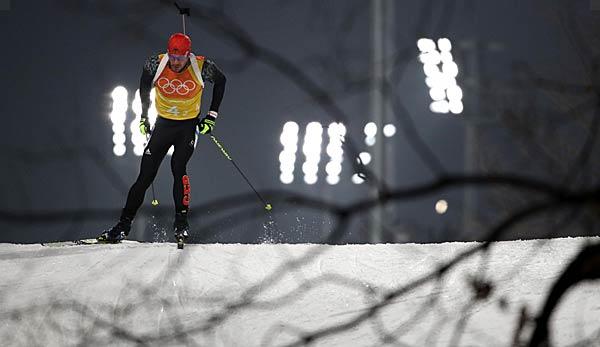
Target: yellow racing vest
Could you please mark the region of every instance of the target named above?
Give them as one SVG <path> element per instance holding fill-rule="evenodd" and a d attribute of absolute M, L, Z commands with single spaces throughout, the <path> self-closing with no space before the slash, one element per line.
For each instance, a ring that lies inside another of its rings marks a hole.
<path fill-rule="evenodd" d="M 201 74 L 202 68 L 204 61 L 204 57 L 190 54 L 191 62 L 189 66 L 179 73 L 173 72 L 167 65 L 168 57 L 165 53 L 158 56 L 162 60 L 155 75 L 153 85 L 155 88 L 155 103 L 158 115 L 164 118 L 175 120 L 185 120 L 197 117 L 200 111 L 202 94 L 204 86 Z"/>

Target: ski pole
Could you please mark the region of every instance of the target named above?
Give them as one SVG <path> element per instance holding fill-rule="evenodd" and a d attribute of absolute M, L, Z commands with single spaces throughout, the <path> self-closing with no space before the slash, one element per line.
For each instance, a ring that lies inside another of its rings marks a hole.
<path fill-rule="evenodd" d="M 252 189 L 264 206 L 265 210 L 270 211 L 272 208 L 271 204 L 266 202 L 263 198 L 254 187 L 246 176 L 232 158 L 222 145 L 217 139 L 214 135 L 210 135 L 210 137 L 226 158 L 234 165 L 237 170 L 245 180 Z"/>
<path fill-rule="evenodd" d="M 159 205 L 159 201 L 156 198 L 155 190 L 154 186 L 154 182 L 151 183 L 152 195 L 152 200 L 151 204 L 154 206 L 158 206 Z M 146 136 L 147 142 L 148 144 L 149 140 L 150 134 L 148 134 Z"/>
<path fill-rule="evenodd" d="M 152 192 L 153 198 L 151 203 L 153 206 L 157 206 L 159 205 L 159 201 L 156 199 L 154 185 L 152 182 L 151 186 L 152 188 Z"/>

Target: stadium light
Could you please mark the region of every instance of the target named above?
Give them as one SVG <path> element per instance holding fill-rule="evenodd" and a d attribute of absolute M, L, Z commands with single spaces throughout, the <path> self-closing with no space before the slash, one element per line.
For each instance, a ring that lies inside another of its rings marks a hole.
<path fill-rule="evenodd" d="M 298 135 L 299 127 L 297 123 L 291 121 L 284 124 L 282 132 L 280 136 L 280 141 L 283 146 L 283 149 L 279 155 L 280 167 L 280 181 L 285 184 L 291 184 L 294 179 L 293 173 L 295 168 L 296 154 L 298 147 Z"/>
<path fill-rule="evenodd" d="M 137 156 L 142 156 L 145 145 L 146 140 L 145 136 L 140 133 L 139 129 L 139 125 L 142 109 L 140 94 L 139 89 L 136 90 L 134 99 L 132 103 L 132 110 L 136 116 L 134 120 L 130 124 L 131 141 L 134 147 L 133 148 L 134 154 Z"/>
<path fill-rule="evenodd" d="M 111 94 L 113 101 L 113 108 L 109 116 L 112 122 L 113 140 L 114 143 L 113 152 L 116 156 L 122 156 L 126 154 L 126 136 L 125 134 L 126 128 L 125 124 L 127 120 L 128 100 L 128 92 L 126 88 L 121 86 L 116 86 Z M 139 123 L 142 110 L 139 88 L 135 93 L 131 108 L 136 117 L 129 124 L 130 140 L 133 146 L 133 153 L 137 156 L 141 156 L 146 143 L 146 137 L 139 132 Z M 148 113 L 148 118 L 152 128 L 154 126 L 158 115 L 155 106 L 155 91 L 153 88 L 150 93 L 151 104 Z M 166 154 L 172 155 L 175 147 L 171 146 Z"/>
<path fill-rule="evenodd" d="M 343 155 L 343 142 L 345 138 L 346 128 L 343 124 L 334 122 L 329 125 L 328 130 L 329 142 L 326 148 L 326 152 L 329 156 L 329 161 L 325 168 L 327 174 L 326 181 L 328 184 L 333 185 L 339 183 L 342 169 Z"/>
<path fill-rule="evenodd" d="M 368 146 L 373 146 L 376 142 L 377 127 L 377 125 L 373 122 L 368 122 L 364 127 L 363 131 L 365 135 L 365 144 Z"/>
<path fill-rule="evenodd" d="M 435 205 L 435 210 L 438 214 L 442 214 L 446 213 L 448 208 L 448 204 L 446 200 L 440 199 L 442 200 L 437 201 Z"/>
<path fill-rule="evenodd" d="M 354 184 L 361 184 L 365 181 L 364 180 L 359 174 L 355 173 L 352 177 L 352 179 L 351 179 Z"/>
<path fill-rule="evenodd" d="M 425 53 L 430 52 L 435 50 L 436 46 L 434 41 L 430 39 L 424 38 L 422 38 L 417 41 L 417 45 L 420 51 Z"/>
<path fill-rule="evenodd" d="M 446 38 L 441 38 L 437 40 L 437 46 L 433 40 L 426 38 L 417 39 L 417 46 L 420 52 L 419 59 L 423 64 L 423 70 L 426 77 L 425 82 L 430 89 L 430 96 L 432 100 L 429 107 L 432 112 L 437 113 L 446 113 L 461 114 L 464 108 L 462 101 L 463 96 L 462 89 L 457 85 L 456 78 L 459 72 L 459 68 L 453 59 L 452 52 L 452 44 L 450 40 Z"/>
<path fill-rule="evenodd" d="M 127 89 L 122 86 L 116 86 L 111 93 L 112 101 L 112 110 L 109 116 L 112 122 L 113 138 L 112 136 L 113 144 L 113 153 L 117 156 L 123 156 L 126 152 L 126 148 L 125 144 L 126 140 L 125 131 L 125 127 L 126 115 L 128 107 L 128 94 Z"/>
<path fill-rule="evenodd" d="M 305 161 L 302 166 L 302 170 L 304 174 L 304 181 L 308 184 L 315 184 L 318 179 L 317 175 L 318 171 L 318 165 L 320 161 L 323 129 L 322 125 L 317 122 L 311 122 L 306 126 L 304 142 L 302 149 L 305 156 Z"/>
<path fill-rule="evenodd" d="M 383 133 L 385 137 L 390 137 L 394 136 L 396 132 L 396 128 L 395 125 L 391 124 L 386 124 L 383 128 Z"/>
<path fill-rule="evenodd" d="M 360 161 L 361 161 L 363 165 L 368 165 L 371 161 L 372 157 L 371 156 L 368 152 L 361 152 L 359 155 Z"/>

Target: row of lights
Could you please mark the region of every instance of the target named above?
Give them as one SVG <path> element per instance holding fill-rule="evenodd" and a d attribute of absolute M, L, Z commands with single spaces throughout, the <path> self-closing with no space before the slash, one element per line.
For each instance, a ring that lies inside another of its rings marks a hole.
<path fill-rule="evenodd" d="M 376 137 L 378 130 L 377 126 L 374 122 L 370 122 L 365 125 L 363 130 L 365 137 L 364 141 L 367 146 L 371 146 L 375 145 L 376 141 Z M 385 137 L 391 137 L 395 135 L 396 129 L 395 125 L 391 124 L 387 124 L 383 126 L 382 132 Z"/>
<path fill-rule="evenodd" d="M 139 128 L 139 124 L 141 117 L 142 107 L 139 89 L 135 93 L 134 99 L 132 103 L 132 110 L 136 116 L 134 120 L 130 123 L 131 141 L 134 146 L 133 151 L 136 156 L 141 156 L 145 147 L 146 141 L 146 137 L 140 133 Z M 154 107 L 155 99 L 154 100 L 155 92 L 153 88 L 150 95 L 151 101 L 151 105 L 148 111 L 148 118 L 152 128 L 155 123 L 157 115 L 156 108 Z"/>
<path fill-rule="evenodd" d="M 293 122 L 288 122 L 284 124 L 283 130 L 280 136 L 280 141 L 283 146 L 283 149 L 279 155 L 280 167 L 280 181 L 285 184 L 289 184 L 293 182 L 294 178 L 293 172 L 296 159 L 296 153 L 298 149 L 297 142 L 298 144 L 298 137 L 299 127 L 297 123 Z"/>
<path fill-rule="evenodd" d="M 318 168 L 321 158 L 321 151 L 323 139 L 323 125 L 317 122 L 311 122 L 306 127 L 302 151 L 306 161 L 301 165 L 305 184 L 315 184 L 318 180 Z M 327 126 L 328 143 L 325 149 L 330 161 L 325 165 L 326 178 L 327 184 L 334 185 L 339 184 L 343 160 L 343 144 L 347 130 L 343 124 L 335 122 Z M 294 180 L 294 173 L 299 137 L 299 125 L 295 122 L 291 121 L 284 124 L 280 139 L 283 148 L 279 155 L 280 167 L 280 181 L 285 184 L 291 184 Z M 375 144 L 377 133 L 377 126 L 372 122 L 365 125 L 364 129 L 365 137 L 365 143 L 370 146 Z M 392 124 L 388 124 L 383 127 L 383 133 L 385 137 L 390 137 L 396 134 L 396 127 Z M 371 155 L 367 152 L 359 153 L 360 162 L 364 165 L 368 165 L 371 161 Z M 360 184 L 364 182 L 362 175 L 355 173 L 351 179 L 353 183 Z"/>
<path fill-rule="evenodd" d="M 331 123 L 328 128 L 329 144 L 327 145 L 326 152 L 330 158 L 325 168 L 327 175 L 326 180 L 331 186 L 339 183 L 342 169 L 343 155 L 343 144 L 346 133 L 346 127 L 341 123 Z"/>
<path fill-rule="evenodd" d="M 320 161 L 323 129 L 320 123 L 316 122 L 312 122 L 307 125 L 304 138 L 304 142 L 302 150 L 305 157 L 305 161 L 302 166 L 302 171 L 304 174 L 304 181 L 308 184 L 315 184 L 317 180 L 318 165 Z"/>
<path fill-rule="evenodd" d="M 113 137 L 112 136 L 113 144 L 113 153 L 117 156 L 122 156 L 126 153 L 126 148 L 125 144 L 126 140 L 125 131 L 125 124 L 128 107 L 128 91 L 123 87 L 120 86 L 115 88 L 111 94 L 112 100 L 113 100 L 111 113 L 108 115 L 112 123 Z"/>
<path fill-rule="evenodd" d="M 453 60 L 452 51 L 452 45 L 449 39 L 445 38 L 441 38 L 437 40 L 437 45 L 432 39 L 422 38 L 417 41 L 417 46 L 420 51 L 419 59 L 423 64 L 423 69 L 426 76 L 425 82 L 430 89 L 429 92 L 432 101 L 430 105 L 430 110 L 435 113 L 449 113 L 458 114 L 462 113 L 464 107 L 462 101 L 463 93 L 461 88 L 457 85 L 456 78 L 459 72 L 457 64 Z"/>
<path fill-rule="evenodd" d="M 304 183 L 313 185 L 317 182 L 318 165 L 320 161 L 323 127 L 319 122 L 310 122 L 306 128 L 302 150 L 306 160 L 302 166 L 302 171 L 304 175 Z M 280 179 L 283 184 L 291 184 L 294 180 L 294 175 L 296 156 L 298 150 L 299 126 L 296 122 L 290 121 L 284 124 L 280 139 L 283 149 L 279 154 L 280 166 Z M 343 144 L 346 133 L 346 127 L 340 123 L 331 123 L 327 128 L 327 133 L 329 140 L 326 150 L 329 160 L 325 167 L 327 175 L 326 180 L 331 186 L 339 183 L 343 159 Z M 364 128 L 365 142 L 370 138 L 374 139 L 377 133 L 377 125 L 369 122 Z M 443 214 L 447 212 L 448 204 L 446 200 L 441 199 L 436 202 L 435 207 L 436 213 Z M 382 131 L 385 137 L 391 137 L 397 132 L 394 124 L 387 124 Z M 372 159 L 371 155 L 367 152 L 360 152 L 359 157 L 360 162 L 364 165 L 368 165 Z M 354 184 L 362 184 L 364 180 L 360 174 L 354 173 L 351 179 Z"/>
<path fill-rule="evenodd" d="M 128 107 L 128 93 L 127 89 L 121 86 L 116 86 L 111 94 L 112 100 L 112 110 L 109 116 L 112 122 L 113 138 L 113 153 L 117 156 L 124 156 L 127 150 L 126 143 L 126 136 L 125 132 Z M 146 137 L 139 132 L 139 124 L 141 117 L 142 107 L 139 89 L 135 93 L 134 99 L 130 107 L 135 115 L 129 127 L 131 138 L 131 142 L 133 145 L 133 151 L 136 156 L 142 156 L 147 141 Z M 157 120 L 157 113 L 155 105 L 155 91 L 153 88 L 150 94 L 151 104 L 148 113 L 148 118 L 152 128 Z M 172 145 L 168 152 L 169 156 L 173 154 L 174 149 Z"/>
<path fill-rule="evenodd" d="M 363 130 L 365 136 L 364 141 L 367 146 L 375 146 L 376 140 L 378 129 L 377 125 L 373 122 L 368 122 L 365 126 Z M 396 131 L 395 125 L 391 124 L 387 124 L 382 127 L 382 132 L 385 137 L 391 137 L 395 135 Z M 372 159 L 370 153 L 366 152 L 361 152 L 357 160 L 364 165 L 368 165 Z M 355 173 L 351 179 L 354 184 L 360 184 L 364 182 L 364 179 L 361 174 Z"/>

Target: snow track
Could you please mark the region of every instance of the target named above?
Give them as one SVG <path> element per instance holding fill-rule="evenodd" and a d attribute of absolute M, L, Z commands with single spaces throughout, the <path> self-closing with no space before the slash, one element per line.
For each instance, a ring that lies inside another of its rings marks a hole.
<path fill-rule="evenodd" d="M 2 270 L 0 290 L 1 313 L 0 338 L 8 345 L 22 346 L 119 345 L 139 345 L 279 346 L 296 340 L 300 334 L 345 322 L 364 313 L 368 306 L 380 300 L 388 291 L 410 283 L 458 253 L 472 247 L 473 243 L 320 246 L 310 245 L 243 245 L 237 244 L 189 245 L 183 250 L 177 250 L 175 244 L 133 244 L 54 247 L 0 244 L 0 261 Z M 587 242 L 600 242 L 600 238 L 569 238 L 544 241 L 515 241 L 497 243 L 484 260 L 477 254 L 446 274 L 441 281 L 428 283 L 397 298 L 368 321 L 319 341 L 317 346 L 376 346 L 385 344 L 380 339 L 387 333 L 397 339 L 396 344 L 446 346 L 455 338 L 459 345 L 484 346 L 510 346 L 521 307 L 535 314 L 545 299 L 546 292 L 574 254 Z M 570 291 L 553 317 L 553 342 L 560 347 L 593 335 L 600 329 L 600 283 L 588 282 Z M 482 271 L 481 263 L 485 263 L 485 277 L 495 283 L 490 298 L 473 306 L 468 280 Z M 315 247 L 322 251 L 298 269 L 284 275 L 271 286 L 261 282 L 284 262 L 300 257 Z M 470 312 L 462 335 L 456 333 L 462 312 Z"/>

